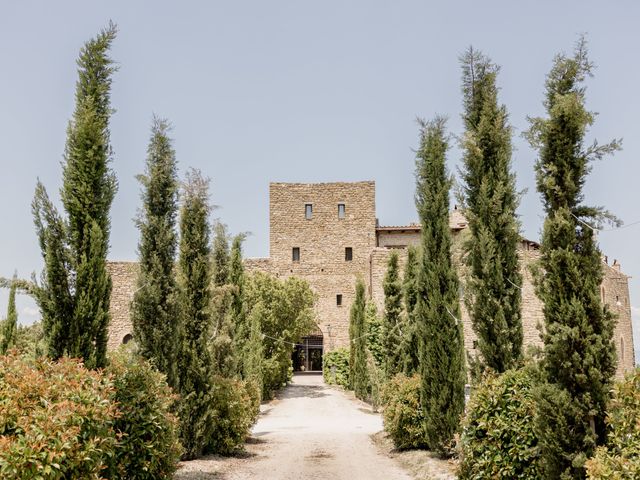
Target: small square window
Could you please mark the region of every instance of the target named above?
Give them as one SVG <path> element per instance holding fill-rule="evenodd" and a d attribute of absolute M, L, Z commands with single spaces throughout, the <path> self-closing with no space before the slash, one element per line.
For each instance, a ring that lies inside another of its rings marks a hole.
<path fill-rule="evenodd" d="M 352 247 L 346 247 L 345 250 L 345 261 L 352 261 L 353 257 L 353 251 Z"/>
<path fill-rule="evenodd" d="M 293 247 L 292 252 L 292 261 L 297 262 L 301 261 L 300 260 L 300 248 L 298 247 Z"/>
<path fill-rule="evenodd" d="M 342 294 L 337 294 L 336 297 L 336 305 L 338 306 L 342 306 Z"/>
<path fill-rule="evenodd" d="M 345 204 L 341 203 L 342 204 L 338 204 L 338 218 L 342 219 L 345 218 Z"/>
<path fill-rule="evenodd" d="M 312 219 L 312 204 L 308 203 L 306 204 L 305 205 L 305 218 L 308 219 Z"/>

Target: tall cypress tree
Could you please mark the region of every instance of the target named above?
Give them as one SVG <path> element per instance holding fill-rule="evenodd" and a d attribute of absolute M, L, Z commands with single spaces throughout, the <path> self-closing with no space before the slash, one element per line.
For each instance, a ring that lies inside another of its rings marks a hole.
<path fill-rule="evenodd" d="M 55 359 L 65 355 L 82 358 L 89 368 L 105 367 L 111 281 L 106 269 L 106 257 L 108 252 L 110 224 L 109 212 L 117 187 L 116 179 L 109 166 L 112 156 L 109 131 L 111 75 L 116 69 L 107 53 L 116 35 L 116 25 L 111 24 L 83 46 L 77 62 L 79 78 L 76 85 L 75 110 L 68 127 L 63 170 L 62 203 L 67 214 L 66 220 L 59 215 L 49 198 L 43 185 L 38 181 L 32 207 L 36 229 L 45 265 L 41 283 L 34 291 L 43 319 L 43 325 L 47 338 L 49 355 Z"/>
<path fill-rule="evenodd" d="M 354 301 L 351 307 L 350 316 L 353 327 L 353 334 L 351 342 L 351 348 L 353 352 L 353 365 L 352 370 L 353 374 L 353 378 L 351 382 L 355 394 L 359 399 L 367 400 L 369 393 L 369 383 L 367 365 L 367 335 L 365 315 L 366 302 L 365 297 L 365 287 L 362 279 L 358 279 L 356 283 L 356 293 Z"/>
<path fill-rule="evenodd" d="M 177 167 L 175 152 L 168 134 L 170 127 L 166 120 L 154 118 L 150 142 L 148 147 L 145 174 L 137 176 L 143 188 L 142 195 L 143 206 L 137 220 L 137 225 L 140 231 L 140 239 L 138 248 L 140 270 L 132 307 L 132 319 L 135 337 L 141 355 L 154 363 L 158 369 L 167 375 L 167 383 L 175 389 L 178 385 L 177 366 L 181 332 L 175 268 L 177 245 L 176 225 L 178 206 L 178 190 Z"/>
<path fill-rule="evenodd" d="M 580 39 L 573 56 L 557 55 L 546 82 L 546 118 L 532 118 L 528 138 L 539 155 L 536 163 L 537 185 L 546 212 L 541 249 L 541 270 L 544 274 L 538 276 L 536 287 L 543 304 L 545 327 L 542 337 L 544 344 L 543 372 L 547 382 L 538 391 L 538 414 L 536 423 L 547 478 L 585 478 L 584 462 L 605 438 L 605 409 L 615 368 L 615 349 L 612 342 L 613 326 L 612 314 L 601 303 L 599 289 L 603 276 L 600 253 L 593 230 L 607 214 L 601 209 L 584 205 L 582 189 L 592 162 L 621 148 L 618 140 L 604 145 L 584 143 L 585 134 L 594 121 L 594 114 L 585 109 L 585 78 L 591 75 L 593 64 L 588 60 L 585 39 Z"/>
<path fill-rule="evenodd" d="M 232 317 L 234 329 L 234 347 L 237 352 L 245 352 L 246 345 L 251 335 L 252 329 L 251 323 L 247 319 L 247 313 L 243 296 L 244 294 L 245 274 L 242 259 L 242 243 L 245 237 L 244 234 L 239 234 L 233 237 L 229 266 L 229 274 L 228 279 L 229 283 L 233 288 L 231 292 L 231 309 L 230 313 Z M 241 360 L 238 364 L 240 373 L 244 376 L 243 372 L 244 368 L 242 364 L 245 358 L 245 354 L 241 354 Z"/>
<path fill-rule="evenodd" d="M 392 251 L 388 261 L 386 273 L 383 282 L 383 287 L 385 298 L 385 305 L 383 329 L 384 341 L 384 351 L 385 359 L 384 363 L 385 375 L 389 378 L 402 371 L 401 345 L 402 341 L 402 283 L 399 277 L 398 254 L 396 251 Z"/>
<path fill-rule="evenodd" d="M 383 321 L 378 314 L 375 302 L 371 301 L 366 303 L 365 313 L 365 317 L 367 337 L 367 349 L 371 354 L 376 367 L 382 369 L 384 365 L 385 356 L 384 351 Z"/>
<path fill-rule="evenodd" d="M 425 417 L 426 442 L 429 448 L 445 455 L 451 454 L 454 435 L 458 430 L 460 417 L 464 409 L 465 370 L 462 325 L 459 320 L 458 278 L 451 259 L 451 234 L 449 226 L 449 192 L 452 182 L 447 173 L 445 164 L 448 145 L 443 118 L 438 117 L 429 123 L 421 122 L 421 139 L 416 162 L 416 204 L 422 225 L 422 252 L 416 288 L 417 300 L 414 310 L 419 333 L 421 389 L 421 403 Z"/>
<path fill-rule="evenodd" d="M 213 428 L 214 414 L 211 398 L 213 364 L 208 343 L 212 329 L 211 306 L 211 257 L 209 216 L 210 212 L 208 187 L 210 183 L 197 171 L 193 170 L 188 172 L 183 194 L 180 219 L 179 266 L 179 282 L 184 331 L 179 366 L 179 381 L 181 397 L 179 412 L 181 420 L 181 440 L 185 451 L 184 458 L 194 458 L 202 454 Z"/>
<path fill-rule="evenodd" d="M 229 279 L 229 268 L 230 256 L 228 236 L 226 227 L 222 222 L 217 222 L 214 227 L 213 258 L 213 281 L 215 286 L 221 286 L 227 284 Z"/>
<path fill-rule="evenodd" d="M 403 324 L 403 330 L 401 347 L 402 367 L 404 373 L 408 376 L 410 376 L 417 372 L 419 367 L 418 346 L 418 336 L 417 327 L 414 310 L 417 299 L 417 277 L 419 265 L 418 250 L 415 246 L 409 246 L 407 250 L 407 260 L 404 273 L 402 287 L 402 293 L 404 302 L 405 314 Z"/>
<path fill-rule="evenodd" d="M 15 346 L 17 327 L 17 323 L 18 317 L 16 307 L 17 274 L 14 274 L 13 281 L 10 288 L 8 303 L 7 317 L 2 323 L 0 333 L 0 355 L 6 354 L 9 348 Z"/>
<path fill-rule="evenodd" d="M 505 105 L 498 105 L 496 78 L 499 68 L 481 53 L 470 48 L 462 57 L 464 112 L 463 117 L 466 130 L 463 140 L 464 156 L 463 178 L 465 199 L 465 214 L 469 223 L 471 235 L 466 247 L 470 277 L 467 286 L 467 303 L 481 356 L 478 360 L 479 364 L 501 373 L 515 366 L 521 360 L 523 337 L 521 313 L 521 289 L 522 279 L 519 269 L 517 250 L 519 235 L 516 214 L 518 199 L 515 187 L 515 176 L 511 170 L 511 130 Z"/>

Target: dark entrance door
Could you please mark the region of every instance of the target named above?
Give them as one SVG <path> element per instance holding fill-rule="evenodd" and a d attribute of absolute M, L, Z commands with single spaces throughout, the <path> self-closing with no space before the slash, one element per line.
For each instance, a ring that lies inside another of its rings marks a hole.
<path fill-rule="evenodd" d="M 302 338 L 300 343 L 295 347 L 292 360 L 293 360 L 294 371 L 322 371 L 323 336 L 314 335 Z"/>

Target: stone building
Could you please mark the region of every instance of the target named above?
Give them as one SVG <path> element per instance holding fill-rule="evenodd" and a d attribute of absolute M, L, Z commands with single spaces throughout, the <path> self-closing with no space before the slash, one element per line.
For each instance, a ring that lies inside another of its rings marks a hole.
<path fill-rule="evenodd" d="M 296 276 L 307 280 L 317 295 L 317 330 L 303 340 L 298 349 L 303 351 L 304 365 L 308 368 L 318 368 L 317 358 L 324 351 L 348 345 L 349 310 L 355 293 L 355 279 L 363 278 L 369 295 L 382 313 L 384 298 L 382 284 L 390 252 L 395 249 L 400 253 L 401 267 L 406 262 L 406 246 L 420 244 L 420 228 L 418 224 L 403 226 L 379 226 L 375 209 L 375 182 L 305 184 L 293 183 L 270 183 L 270 246 L 268 258 L 250 258 L 245 260 L 246 271 L 263 271 L 281 278 Z M 604 280 L 601 289 L 601 296 L 618 317 L 614 337 L 619 360 L 617 375 L 634 366 L 634 356 L 628 282 L 617 261 L 610 265 L 603 259 Z M 109 267 L 113 278 L 112 311 L 109 345 L 114 347 L 130 338 L 129 305 L 135 285 L 136 263 L 112 262 Z M 541 301 L 535 296 L 529 265 L 539 257 L 539 244 L 523 239 L 519 246 L 523 278 L 522 299 L 524 340 L 526 345 L 540 344 L 538 327 L 543 321 Z M 466 221 L 458 210 L 452 210 L 450 224 L 454 241 L 453 252 L 455 262 L 460 265 L 460 240 L 468 233 Z M 475 337 L 467 312 L 461 308 L 466 349 L 475 350 Z"/>

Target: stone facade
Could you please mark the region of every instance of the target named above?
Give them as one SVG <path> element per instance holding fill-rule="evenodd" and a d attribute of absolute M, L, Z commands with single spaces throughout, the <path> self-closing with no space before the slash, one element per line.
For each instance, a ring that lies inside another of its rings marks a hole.
<path fill-rule="evenodd" d="M 283 278 L 295 275 L 308 281 L 317 296 L 317 323 L 327 350 L 348 345 L 349 310 L 354 297 L 356 278 L 362 278 L 365 282 L 369 298 L 377 304 L 379 312 L 383 312 L 384 296 L 382 285 L 390 252 L 394 249 L 400 252 L 400 266 L 403 271 L 406 260 L 406 246 L 420 244 L 420 226 L 416 224 L 405 226 L 378 226 L 375 211 L 375 182 L 309 184 L 293 183 L 270 183 L 270 258 L 249 258 L 244 261 L 247 272 L 261 271 Z M 619 360 L 617 375 L 621 376 L 625 371 L 634 367 L 634 354 L 628 280 L 615 260 L 611 266 L 603 259 L 604 278 L 601 290 L 602 298 L 617 317 L 614 340 Z M 110 349 L 119 345 L 131 330 L 129 307 L 135 288 L 136 263 L 113 262 L 108 265 L 114 284 L 112 296 L 112 321 L 109 340 Z M 522 293 L 523 330 L 525 346 L 541 344 L 539 329 L 543 323 L 542 304 L 535 294 L 530 267 L 539 257 L 539 245 L 524 238 L 518 246 L 523 278 Z M 468 233 L 465 219 L 457 209 L 451 212 L 450 223 L 453 236 L 453 259 L 462 278 L 465 274 L 460 260 L 462 240 Z M 475 338 L 468 313 L 463 306 L 461 310 L 466 348 L 472 353 L 475 349 Z"/>

